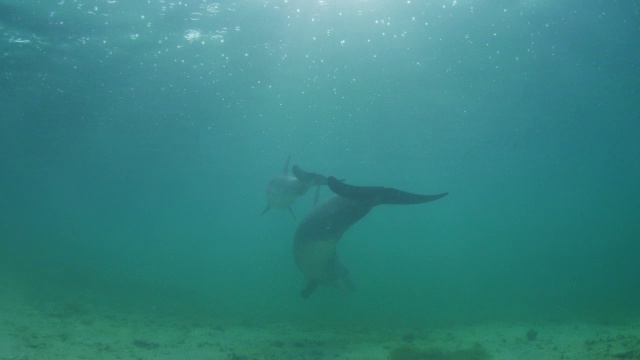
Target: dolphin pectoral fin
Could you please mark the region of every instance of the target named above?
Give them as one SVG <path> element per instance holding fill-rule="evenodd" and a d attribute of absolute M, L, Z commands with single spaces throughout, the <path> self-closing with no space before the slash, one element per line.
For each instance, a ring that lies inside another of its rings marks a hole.
<path fill-rule="evenodd" d="M 262 217 L 271 207 L 270 203 L 269 205 L 268 203 L 265 208 L 261 214 Z"/>
<path fill-rule="evenodd" d="M 319 284 L 317 281 L 313 280 L 309 280 L 305 288 L 301 291 L 300 295 L 305 299 L 309 298 L 310 296 L 314 291 L 318 285 Z"/>
<path fill-rule="evenodd" d="M 373 187 L 355 186 L 346 184 L 333 177 L 328 177 L 328 185 L 331 190 L 340 196 L 362 202 L 372 206 L 384 204 L 420 204 L 440 199 L 449 193 L 443 193 L 435 195 L 423 195 L 406 192 L 392 188 L 382 187 L 377 186 Z"/>
<path fill-rule="evenodd" d="M 283 173 L 284 175 L 288 175 L 289 164 L 290 162 L 291 155 L 288 156 L 283 169 Z"/>
<path fill-rule="evenodd" d="M 297 219 L 294 212 L 293 211 L 292 207 L 290 206 L 289 205 L 289 210 L 292 215 L 295 221 L 296 219 L 297 221 Z"/>

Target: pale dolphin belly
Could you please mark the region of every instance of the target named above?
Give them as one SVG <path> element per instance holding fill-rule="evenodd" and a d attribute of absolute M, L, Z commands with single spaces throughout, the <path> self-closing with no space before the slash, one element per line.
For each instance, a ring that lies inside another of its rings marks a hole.
<path fill-rule="evenodd" d="M 266 195 L 268 205 L 268 208 L 285 209 L 289 209 L 295 200 L 306 193 L 309 188 L 309 185 L 302 182 L 296 178 L 291 176 L 284 175 L 272 179 L 268 185 Z"/>
<path fill-rule="evenodd" d="M 262 213 L 263 215 L 272 208 L 289 210 L 295 219 L 292 206 L 296 199 L 305 194 L 310 187 L 314 186 L 318 186 L 318 190 L 316 193 L 316 198 L 319 191 L 319 186 L 326 185 L 327 181 L 326 177 L 318 174 L 305 171 L 296 166 L 293 167 L 294 176 L 290 176 L 288 171 L 290 158 L 289 156 L 286 162 L 281 175 L 274 178 L 268 183 L 266 195 L 267 204 Z"/>

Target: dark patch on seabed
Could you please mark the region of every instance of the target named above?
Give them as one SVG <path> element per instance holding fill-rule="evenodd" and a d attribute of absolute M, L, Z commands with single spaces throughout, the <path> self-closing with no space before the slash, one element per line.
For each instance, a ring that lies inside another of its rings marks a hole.
<path fill-rule="evenodd" d="M 640 360 L 640 336 L 636 335 L 631 335 L 617 334 L 599 338 L 586 340 L 584 344 L 589 354 L 593 354 L 595 358 L 609 358 L 633 360 Z"/>
<path fill-rule="evenodd" d="M 487 360 L 491 358 L 490 353 L 479 344 L 475 344 L 473 347 L 466 349 L 452 350 L 434 349 L 436 348 L 426 349 L 421 349 L 414 347 L 404 346 L 392 350 L 389 355 L 389 360 Z"/>

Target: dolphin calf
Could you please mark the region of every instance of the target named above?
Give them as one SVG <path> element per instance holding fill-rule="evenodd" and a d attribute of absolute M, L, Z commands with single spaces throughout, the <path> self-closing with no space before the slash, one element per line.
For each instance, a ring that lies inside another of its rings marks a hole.
<path fill-rule="evenodd" d="M 290 155 L 286 161 L 282 174 L 272 179 L 268 184 L 266 194 L 267 204 L 261 215 L 264 215 L 270 208 L 284 209 L 288 209 L 295 219 L 295 215 L 291 206 L 296 199 L 304 194 L 313 186 L 318 186 L 316 193 L 316 203 L 319 195 L 319 186 L 327 184 L 327 177 L 314 173 L 305 171 L 294 165 L 292 170 L 294 176 L 289 175 L 289 169 Z"/>
<path fill-rule="evenodd" d="M 301 293 L 302 298 L 308 298 L 318 285 L 327 285 L 347 289 L 354 288 L 347 270 L 339 261 L 336 250 L 337 243 L 345 232 L 354 224 L 361 219 L 375 206 L 386 204 L 420 204 L 440 199 L 449 193 L 444 193 L 433 195 L 422 195 L 405 192 L 396 189 L 383 187 L 368 187 L 348 185 L 330 176 L 327 180 L 329 188 L 336 194 L 321 203 L 317 204 L 311 211 L 300 223 L 295 233 L 293 248 L 295 263 L 308 280 L 306 287 Z"/>

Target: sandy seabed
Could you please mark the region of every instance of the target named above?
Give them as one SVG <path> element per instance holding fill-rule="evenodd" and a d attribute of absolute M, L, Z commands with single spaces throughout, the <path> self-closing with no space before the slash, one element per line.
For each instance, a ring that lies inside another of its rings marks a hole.
<path fill-rule="evenodd" d="M 303 359 L 362 360 L 366 359 L 421 360 L 472 359 L 640 359 L 640 321 L 627 320 L 614 323 L 592 322 L 487 323 L 418 329 L 412 328 L 337 327 L 304 325 L 287 323 L 251 324 L 220 323 L 213 319 L 200 319 L 197 325 L 176 320 L 163 320 L 151 315 L 137 315 L 81 310 L 70 306 L 66 308 L 28 305 L 12 303 L 0 307 L 0 360 L 61 359 L 215 359 L 228 360 Z M 467 351 L 465 356 L 459 354 L 465 349 L 481 349 L 480 355 Z M 418 351 L 438 349 L 438 355 L 431 356 Z"/>

